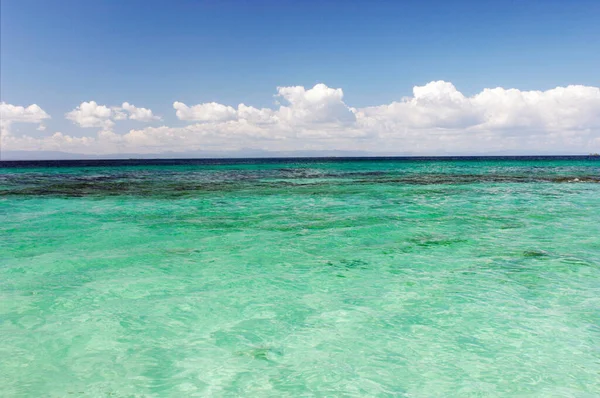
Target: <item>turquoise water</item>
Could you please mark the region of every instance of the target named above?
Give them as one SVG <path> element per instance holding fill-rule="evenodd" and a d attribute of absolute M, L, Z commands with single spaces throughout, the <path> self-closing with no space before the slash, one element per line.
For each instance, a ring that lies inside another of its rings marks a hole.
<path fill-rule="evenodd" d="M 0 176 L 0 395 L 9 397 L 254 396 L 260 397 L 365 396 L 416 397 L 600 397 L 600 161 L 591 158 L 522 160 L 379 160 L 346 161 L 105 163 L 64 167 L 3 167 Z"/>

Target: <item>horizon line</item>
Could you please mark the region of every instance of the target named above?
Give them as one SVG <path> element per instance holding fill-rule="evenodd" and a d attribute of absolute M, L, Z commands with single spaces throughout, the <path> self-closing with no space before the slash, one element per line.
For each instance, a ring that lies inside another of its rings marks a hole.
<path fill-rule="evenodd" d="M 91 158 L 61 159 L 18 159 L 0 160 L 0 163 L 21 163 L 70 162 L 136 162 L 140 161 L 151 162 L 171 162 L 194 161 L 231 161 L 241 163 L 245 161 L 278 161 L 301 160 L 346 160 L 350 161 L 357 160 L 409 160 L 464 159 L 517 159 L 535 159 L 544 158 L 548 159 L 565 158 L 569 158 L 600 159 L 600 155 L 596 153 L 585 154 L 571 154 L 537 155 L 533 154 L 527 155 L 392 155 L 370 156 L 285 156 L 263 157 L 215 157 L 211 158 L 207 157 L 187 158 Z"/>

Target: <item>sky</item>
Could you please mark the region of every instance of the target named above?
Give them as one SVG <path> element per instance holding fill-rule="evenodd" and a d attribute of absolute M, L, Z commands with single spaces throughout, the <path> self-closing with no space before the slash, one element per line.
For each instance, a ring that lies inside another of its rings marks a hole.
<path fill-rule="evenodd" d="M 600 151 L 600 1 L 507 1 L 200 1 L 104 0 L 95 2 L 71 0 L 1 0 L 0 5 L 0 72 L 1 150 L 4 154 L 17 151 L 64 152 L 95 155 L 171 153 L 175 152 L 260 150 L 273 151 L 318 151 L 329 150 L 426 155 L 503 153 L 541 153 L 576 154 Z"/>

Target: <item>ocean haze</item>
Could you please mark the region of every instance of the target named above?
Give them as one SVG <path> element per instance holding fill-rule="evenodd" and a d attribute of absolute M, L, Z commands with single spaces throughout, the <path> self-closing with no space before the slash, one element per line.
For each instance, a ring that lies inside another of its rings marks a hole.
<path fill-rule="evenodd" d="M 240 158 L 292 158 L 313 157 L 317 158 L 324 157 L 387 157 L 456 156 L 552 156 L 585 156 L 589 153 L 577 153 L 556 151 L 546 152 L 518 151 L 506 151 L 488 152 L 480 154 L 466 153 L 442 153 L 426 154 L 395 152 L 342 151 L 329 150 L 317 151 L 270 151 L 249 149 L 237 151 L 201 151 L 179 152 L 163 152 L 152 154 L 143 154 L 129 153 L 98 155 L 83 154 L 54 151 L 3 151 L 0 155 L 0 161 L 37 160 L 65 160 L 88 159 L 183 159 Z"/>

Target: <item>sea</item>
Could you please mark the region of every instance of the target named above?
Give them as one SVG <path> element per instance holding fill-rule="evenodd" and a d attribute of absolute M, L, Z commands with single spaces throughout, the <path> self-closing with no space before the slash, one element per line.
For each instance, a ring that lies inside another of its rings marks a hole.
<path fill-rule="evenodd" d="M 0 397 L 559 397 L 600 397 L 600 157 L 564 157 L 332 158 L 36 161 L 0 162 Z"/>

